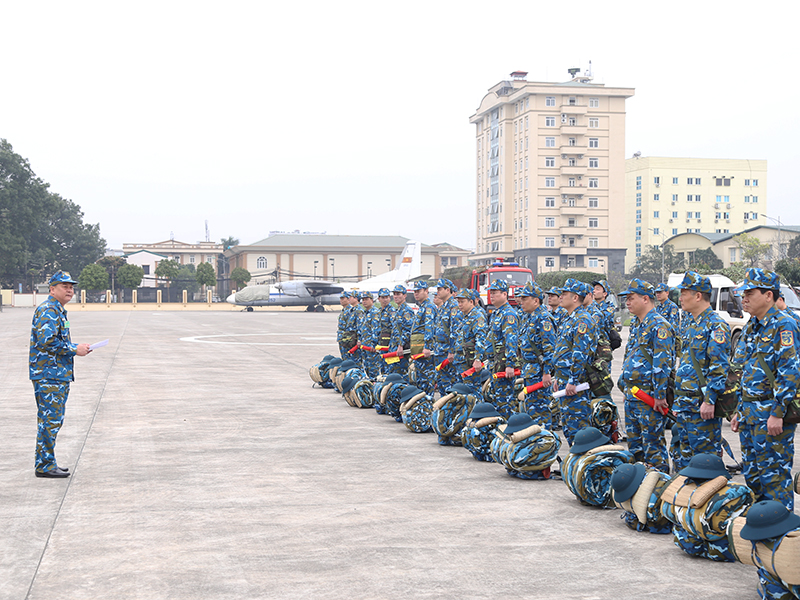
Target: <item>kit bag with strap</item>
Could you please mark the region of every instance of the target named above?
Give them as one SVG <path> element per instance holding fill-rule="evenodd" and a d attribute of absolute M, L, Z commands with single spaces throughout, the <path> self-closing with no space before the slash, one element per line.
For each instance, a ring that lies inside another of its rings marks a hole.
<path fill-rule="evenodd" d="M 612 351 L 618 349 L 621 345 L 622 339 L 619 333 L 613 326 L 609 331 L 608 335 L 610 346 Z"/>
<path fill-rule="evenodd" d="M 794 398 L 790 401 L 785 413 L 783 420 L 784 424 L 795 424 L 800 423 L 800 397 L 796 394 Z M 765 361 L 763 354 L 757 352 L 757 359 L 761 367 L 764 371 L 770 383 L 773 393 L 775 388 L 775 378 L 774 374 Z"/>
<path fill-rule="evenodd" d="M 724 418 L 730 421 L 736 409 L 738 401 L 737 397 L 738 381 L 738 376 L 731 377 L 731 372 L 729 372 L 724 392 L 718 395 L 714 407 L 715 407 L 714 416 L 720 418 Z M 697 376 L 700 388 L 705 388 L 707 383 L 698 360 L 695 355 L 693 349 L 690 349 L 690 357 Z M 702 404 L 703 396 L 700 401 Z"/>

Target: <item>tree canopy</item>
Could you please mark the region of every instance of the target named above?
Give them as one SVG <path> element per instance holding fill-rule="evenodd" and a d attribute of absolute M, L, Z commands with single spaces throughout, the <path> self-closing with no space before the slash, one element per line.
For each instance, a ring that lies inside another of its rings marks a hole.
<path fill-rule="evenodd" d="M 178 277 L 179 268 L 179 264 L 175 261 L 171 259 L 165 259 L 159 262 L 155 270 L 155 274 L 157 277 L 166 279 L 170 282 Z"/>
<path fill-rule="evenodd" d="M 78 278 L 80 287 L 85 290 L 89 291 L 104 290 L 108 289 L 109 281 L 109 277 L 105 268 L 98 264 L 90 264 L 83 268 Z"/>
<path fill-rule="evenodd" d="M 216 278 L 216 274 L 213 266 L 208 263 L 200 263 L 196 269 L 196 280 L 200 285 L 211 286 L 216 286 L 217 281 Z"/>
<path fill-rule="evenodd" d="M 633 269 L 632 274 L 639 276 L 649 275 L 660 281 L 662 269 L 662 249 L 658 246 L 649 246 L 643 252 Z M 664 277 L 677 270 L 683 271 L 684 263 L 682 259 L 675 254 L 673 246 L 670 243 L 664 246 L 663 260 L 664 262 Z"/>
<path fill-rule="evenodd" d="M 749 267 L 758 267 L 760 261 L 765 258 L 771 250 L 771 244 L 763 244 L 755 237 L 747 233 L 742 233 L 731 238 L 739 247 L 741 251 L 741 261 L 747 263 Z"/>
<path fill-rule="evenodd" d="M 230 236 L 229 237 L 221 239 L 221 243 L 223 247 L 223 251 L 229 249 L 239 244 L 240 240 L 237 238 Z"/>
<path fill-rule="evenodd" d="M 250 281 L 251 275 L 248 270 L 241 267 L 237 267 L 232 270 L 230 275 L 230 279 L 239 287 L 244 287 L 246 283 Z"/>
<path fill-rule="evenodd" d="M 48 184 L 35 175 L 28 161 L 14 152 L 10 142 L 0 138 L 0 283 L 10 286 L 29 277 L 43 279 L 59 269 L 75 273 L 81 272 L 84 267 L 102 257 L 105 249 L 105 240 L 100 237 L 99 224 L 85 224 L 80 207 L 72 201 L 50 191 Z"/>
<path fill-rule="evenodd" d="M 139 287 L 142 281 L 145 272 L 141 266 L 129 264 L 125 264 L 120 266 L 116 275 L 116 281 L 121 286 L 128 289 L 135 289 Z"/>

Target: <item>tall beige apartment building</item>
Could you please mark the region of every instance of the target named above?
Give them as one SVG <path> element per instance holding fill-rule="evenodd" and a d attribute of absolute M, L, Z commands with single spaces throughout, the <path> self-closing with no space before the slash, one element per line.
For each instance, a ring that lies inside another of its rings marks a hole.
<path fill-rule="evenodd" d="M 477 227 L 476 254 L 470 261 L 477 264 L 489 262 L 496 256 L 513 256 L 536 273 L 557 270 L 625 271 L 624 186 L 625 100 L 635 95 L 632 88 L 607 87 L 593 82 L 590 72 L 579 76 L 576 69 L 570 69 L 572 79 L 564 83 L 528 82 L 524 71 L 511 73 L 511 79 L 492 86 L 470 121 L 476 128 L 476 173 Z"/>
<path fill-rule="evenodd" d="M 753 227 L 769 224 L 767 204 L 767 161 L 744 159 L 713 159 L 646 157 L 636 155 L 625 162 L 625 230 L 628 264 L 631 269 L 648 246 L 658 246 L 673 236 L 686 233 L 719 234 L 734 234 Z"/>

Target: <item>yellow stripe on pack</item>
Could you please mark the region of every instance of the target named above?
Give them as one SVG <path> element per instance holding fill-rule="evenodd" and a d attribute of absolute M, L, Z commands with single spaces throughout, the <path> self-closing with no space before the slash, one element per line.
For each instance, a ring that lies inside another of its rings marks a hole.
<path fill-rule="evenodd" d="M 398 362 L 401 360 L 397 357 L 393 357 L 391 358 L 385 359 L 385 362 L 388 364 L 393 364 Z"/>

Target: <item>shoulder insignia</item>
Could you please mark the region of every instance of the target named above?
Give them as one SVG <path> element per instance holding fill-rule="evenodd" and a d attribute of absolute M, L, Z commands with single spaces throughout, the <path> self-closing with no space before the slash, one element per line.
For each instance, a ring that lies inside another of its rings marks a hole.
<path fill-rule="evenodd" d="M 405 312 L 404 318 L 407 320 L 412 320 L 413 316 L 413 313 L 411 312 L 407 312 L 406 314 Z"/>
<path fill-rule="evenodd" d="M 657 335 L 658 339 L 667 339 L 669 336 L 669 331 L 667 327 L 658 327 Z"/>
<path fill-rule="evenodd" d="M 781 342 L 781 346 L 793 346 L 794 342 L 793 339 L 793 335 L 792 331 L 785 330 L 781 332 L 780 338 Z"/>
<path fill-rule="evenodd" d="M 516 323 L 516 319 L 513 315 L 509 315 L 507 318 L 507 323 L 511 325 L 513 325 Z"/>
<path fill-rule="evenodd" d="M 451 316 L 456 316 L 458 311 L 458 309 L 457 308 L 453 308 L 451 311 Z"/>
<path fill-rule="evenodd" d="M 588 327 L 586 323 L 582 322 L 578 325 L 577 331 L 581 334 L 585 334 L 588 330 Z"/>
<path fill-rule="evenodd" d="M 716 343 L 720 344 L 724 344 L 726 341 L 726 334 L 723 329 L 719 328 L 714 331 L 713 335 L 713 339 Z"/>
<path fill-rule="evenodd" d="M 552 327 L 552 325 L 549 320 L 545 320 L 542 325 L 542 329 L 545 331 L 551 331 Z"/>

